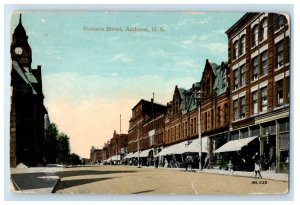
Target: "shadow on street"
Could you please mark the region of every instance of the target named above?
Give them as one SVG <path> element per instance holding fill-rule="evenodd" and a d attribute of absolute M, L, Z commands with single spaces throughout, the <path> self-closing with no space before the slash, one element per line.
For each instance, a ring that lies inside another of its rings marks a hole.
<path fill-rule="evenodd" d="M 68 171 L 68 169 L 64 169 L 64 171 L 60 174 L 64 174 L 58 176 L 67 177 L 79 176 L 88 175 L 99 175 L 110 174 L 127 173 L 134 173 L 138 171 L 122 170 L 112 170 L 106 171 L 90 170 L 72 170 Z"/>
<path fill-rule="evenodd" d="M 100 178 L 84 179 L 76 179 L 61 181 L 59 181 L 57 186 L 55 187 L 54 192 L 54 193 L 60 190 L 76 186 L 78 186 L 91 183 L 101 181 L 112 179 L 114 179 L 115 178 L 111 178 L 107 177 L 109 178 Z"/>
<path fill-rule="evenodd" d="M 65 168 L 64 171 L 52 172 L 35 172 L 19 173 L 11 174 L 11 177 L 13 180 L 18 186 L 20 190 L 38 189 L 45 188 L 49 188 L 53 187 L 53 185 L 57 180 L 57 178 L 53 178 L 59 176 L 60 178 L 69 177 L 74 177 L 78 176 L 80 177 L 90 175 L 99 175 L 99 176 L 107 174 L 129 173 L 134 173 L 137 171 L 123 170 L 111 170 L 107 171 L 87 170 L 83 169 L 79 170 L 68 170 L 68 168 Z M 91 183 L 90 179 L 86 179 L 88 180 L 77 180 L 79 181 L 74 180 L 74 184 L 67 185 L 63 188 L 66 188 L 66 186 L 76 186 L 76 183 L 81 183 L 78 185 L 81 185 L 87 183 Z M 98 180 L 109 179 L 109 178 L 96 178 L 92 180 Z M 60 181 L 58 185 L 62 183 Z"/>

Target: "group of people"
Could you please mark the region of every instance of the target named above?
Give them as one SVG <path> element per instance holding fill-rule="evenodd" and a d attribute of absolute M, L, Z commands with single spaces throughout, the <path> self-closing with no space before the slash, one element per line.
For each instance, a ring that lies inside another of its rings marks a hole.
<path fill-rule="evenodd" d="M 259 160 L 255 160 L 254 164 L 254 168 L 255 178 L 260 179 L 258 178 L 262 179 L 262 176 L 260 172 L 262 168 L 261 167 L 261 161 L 258 159 Z M 229 160 L 228 165 L 227 163 L 229 173 L 233 174 L 234 170 L 233 169 L 233 165 L 232 160 Z"/>

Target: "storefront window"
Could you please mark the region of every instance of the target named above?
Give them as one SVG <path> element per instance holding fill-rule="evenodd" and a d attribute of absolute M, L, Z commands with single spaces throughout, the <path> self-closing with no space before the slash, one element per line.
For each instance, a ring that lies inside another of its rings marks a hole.
<path fill-rule="evenodd" d="M 230 141 L 233 140 L 238 140 L 239 138 L 239 132 L 237 131 L 235 132 L 234 132 L 231 134 Z"/>
<path fill-rule="evenodd" d="M 289 148 L 289 133 L 284 133 L 280 134 L 280 150 L 288 150 Z"/>
<path fill-rule="evenodd" d="M 259 134 L 259 126 L 254 126 L 256 127 L 252 127 L 250 128 L 251 136 L 258 136 Z"/>
<path fill-rule="evenodd" d="M 249 133 L 248 129 L 242 129 L 241 132 L 241 138 L 245 138 L 249 137 Z"/>

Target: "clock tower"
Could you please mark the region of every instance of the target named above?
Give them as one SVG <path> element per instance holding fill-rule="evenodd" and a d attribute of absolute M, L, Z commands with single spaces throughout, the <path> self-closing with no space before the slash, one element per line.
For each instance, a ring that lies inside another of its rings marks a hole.
<path fill-rule="evenodd" d="M 10 50 L 11 54 L 11 57 L 12 61 L 17 61 L 21 67 L 28 67 L 31 72 L 31 70 L 32 54 L 30 45 L 28 43 L 28 37 L 26 34 L 26 32 L 22 24 L 22 14 L 20 14 L 19 21 L 19 23 L 15 29 L 13 34 L 11 46 Z"/>

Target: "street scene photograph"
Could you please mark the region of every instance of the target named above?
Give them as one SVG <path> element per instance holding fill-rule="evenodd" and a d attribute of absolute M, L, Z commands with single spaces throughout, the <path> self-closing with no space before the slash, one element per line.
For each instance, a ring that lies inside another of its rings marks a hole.
<path fill-rule="evenodd" d="M 146 195 L 283 195 L 289 193 L 290 149 L 290 76 L 291 18 L 288 12 L 180 12 L 62 11 L 24 11 L 13 11 L 10 24 L 10 125 L 9 148 L 10 192 L 17 194 L 55 194 Z"/>

